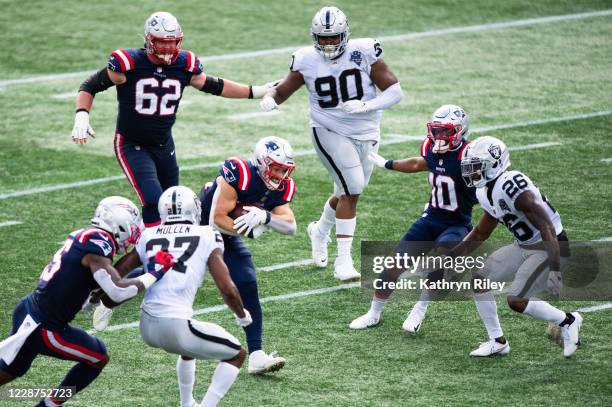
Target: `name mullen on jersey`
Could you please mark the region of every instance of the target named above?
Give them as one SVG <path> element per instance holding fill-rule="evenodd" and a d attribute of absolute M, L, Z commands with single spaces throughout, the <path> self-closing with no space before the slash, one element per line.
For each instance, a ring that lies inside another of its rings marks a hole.
<path fill-rule="evenodd" d="M 383 57 L 383 50 L 378 40 L 369 38 L 350 39 L 344 53 L 332 60 L 326 58 L 319 54 L 312 46 L 302 48 L 293 53 L 290 70 L 301 73 L 309 91 L 310 111 L 310 121 L 311 127 L 322 127 L 344 136 L 362 140 L 378 140 L 380 135 L 380 123 L 383 111 L 374 111 L 366 113 L 352 115 L 342 111 L 341 104 L 349 100 L 360 100 L 365 101 L 373 99 L 377 96 L 376 87 L 370 76 L 371 70 L 371 65 Z"/>

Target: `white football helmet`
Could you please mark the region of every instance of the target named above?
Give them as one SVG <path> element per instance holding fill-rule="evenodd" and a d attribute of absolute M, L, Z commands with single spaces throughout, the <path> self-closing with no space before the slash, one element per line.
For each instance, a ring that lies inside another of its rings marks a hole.
<path fill-rule="evenodd" d="M 315 15 L 312 20 L 311 31 L 314 48 L 323 56 L 330 59 L 334 59 L 343 53 L 349 40 L 349 26 L 347 17 L 338 7 L 322 7 Z M 336 37 L 340 38 L 337 44 L 330 44 L 326 45 L 320 44 L 320 37 Z"/>
<path fill-rule="evenodd" d="M 434 153 L 443 154 L 460 146 L 463 141 L 467 138 L 469 129 L 469 117 L 462 107 L 455 105 L 443 105 L 434 112 L 431 119 L 427 124 L 427 136 L 434 144 L 432 150 Z"/>
<path fill-rule="evenodd" d="M 282 138 L 273 136 L 263 138 L 256 143 L 254 150 L 254 162 L 260 176 L 268 188 L 274 190 L 278 190 L 282 184 L 283 180 L 289 177 L 295 168 L 295 163 L 293 157 L 293 150 L 289 142 Z"/>
<path fill-rule="evenodd" d="M 131 245 L 135 245 L 139 239 L 144 226 L 142 220 L 139 210 L 130 200 L 119 196 L 110 196 L 100 201 L 91 220 L 92 225 L 108 232 L 113 236 L 118 247 L 118 254 L 124 254 Z"/>
<path fill-rule="evenodd" d="M 154 12 L 146 21 L 144 26 L 145 46 L 146 51 L 156 63 L 169 65 L 175 61 L 179 54 L 183 37 L 183 32 L 176 18 L 171 14 L 167 12 Z"/>
<path fill-rule="evenodd" d="M 505 144 L 499 139 L 487 136 L 478 138 L 468 145 L 465 150 L 461 162 L 461 166 L 462 176 L 468 187 L 474 187 L 479 188 L 484 186 L 489 182 L 497 178 L 510 166 L 509 153 Z"/>
<path fill-rule="evenodd" d="M 201 203 L 199 198 L 190 188 L 183 186 L 174 186 L 164 191 L 160 197 L 158 203 L 158 210 L 163 224 L 178 222 L 188 222 L 195 225 L 199 225 L 201 218 Z"/>

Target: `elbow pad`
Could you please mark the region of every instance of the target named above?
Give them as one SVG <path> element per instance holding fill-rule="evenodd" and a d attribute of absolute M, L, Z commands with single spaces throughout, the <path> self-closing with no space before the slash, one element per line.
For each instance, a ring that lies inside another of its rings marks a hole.
<path fill-rule="evenodd" d="M 224 82 L 222 78 L 218 78 L 207 74 L 204 84 L 200 90 L 203 92 L 213 94 L 213 95 L 220 96 L 223 90 L 224 86 Z"/>
<path fill-rule="evenodd" d="M 119 287 L 113 282 L 111 277 L 105 269 L 101 268 L 96 271 L 93 276 L 96 281 L 102 289 L 109 297 L 112 301 L 116 303 L 120 303 L 125 301 L 136 296 L 138 292 L 138 288 L 134 285 L 126 287 Z"/>
<path fill-rule="evenodd" d="M 107 68 L 103 68 L 92 75 L 86 80 L 82 84 L 79 89 L 79 91 L 84 91 L 93 95 L 100 92 L 104 91 L 114 85 L 110 78 L 108 74 Z"/>

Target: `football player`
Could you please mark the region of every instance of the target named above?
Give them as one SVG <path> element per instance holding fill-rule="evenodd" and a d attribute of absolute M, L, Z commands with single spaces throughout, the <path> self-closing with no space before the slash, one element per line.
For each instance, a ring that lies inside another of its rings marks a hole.
<path fill-rule="evenodd" d="M 107 66 L 94 74 L 81 85 L 76 100 L 76 112 L 72 137 L 73 143 L 86 144 L 88 136 L 94 137 L 95 133 L 90 126 L 89 115 L 95 94 L 116 85 L 119 106 L 114 143 L 114 151 L 119 164 L 140 199 L 145 227 L 158 225 L 160 220 L 157 210 L 157 201 L 163 190 L 179 184 L 179 171 L 172 134 L 172 130 L 184 88 L 189 85 L 203 92 L 228 98 L 261 98 L 268 89 L 264 86 L 248 86 L 204 73 L 201 61 L 193 52 L 182 49 L 183 32 L 176 18 L 168 12 L 155 12 L 146 21 L 144 26 L 145 48 L 117 49 L 110 55 Z"/>
<path fill-rule="evenodd" d="M 491 235 L 498 223 L 503 223 L 516 239 L 514 243 L 499 249 L 489 256 L 484 267 L 474 278 L 496 281 L 507 281 L 514 278 L 507 296 L 508 305 L 513 310 L 560 326 L 563 339 L 563 355 L 568 358 L 576 351 L 579 344 L 579 333 L 583 318 L 578 312 L 565 312 L 534 296 L 547 288 L 550 273 L 558 276 L 570 255 L 568 240 L 559 215 L 539 189 L 525 174 L 515 170 L 508 170 L 510 162 L 507 146 L 501 141 L 492 137 L 481 137 L 468 145 L 462 158 L 461 166 L 462 174 L 468 186 L 477 188 L 476 196 L 484 212 L 478 223 L 462 242 L 449 252 L 449 256 L 465 255 L 476 248 Z M 477 308 L 489 336 L 489 340 L 470 353 L 470 356 L 504 355 L 509 353 L 510 348 L 499 323 L 495 299 L 490 291 L 480 290 L 474 293 Z"/>
<path fill-rule="evenodd" d="M 175 186 L 164 191 L 159 200 L 158 207 L 162 222 L 159 226 L 145 230 L 135 249 L 122 259 L 121 268 L 127 270 L 153 262 L 160 264 L 166 269 L 165 283 L 153 286 L 146 294 L 141 305 L 140 334 L 148 345 L 179 355 L 176 366 L 181 407 L 216 406 L 235 381 L 246 354 L 239 341 L 219 325 L 192 319 L 195 295 L 208 270 L 228 307 L 234 312 L 237 324 L 244 327 L 252 323 L 249 311 L 243 307 L 240 295 L 231 279 L 223 257 L 224 246 L 221 235 L 208 226 L 200 226 L 201 202 L 192 190 L 183 186 Z M 211 382 L 201 404 L 197 404 L 193 397 L 196 359 L 211 359 L 220 361 L 213 374 Z"/>
<path fill-rule="evenodd" d="M 405 250 L 415 251 L 409 255 L 418 256 L 421 252 L 426 253 L 433 249 L 438 254 L 443 254 L 463 239 L 472 228 L 471 223 L 472 208 L 477 201 L 474 188 L 466 186 L 461 176 L 461 159 L 468 144 L 469 117 L 462 107 L 455 105 L 443 105 L 436 110 L 427 124 L 427 136 L 420 147 L 420 156 L 397 160 L 386 160 L 375 152 L 370 153 L 370 157 L 377 167 L 408 173 L 429 171 L 429 183 L 432 189 L 429 201 L 421 217 L 413 223 L 401 239 L 402 242 L 413 242 L 405 244 Z M 351 322 L 349 326 L 353 329 L 362 329 L 379 325 L 382 311 L 392 291 L 380 289 L 375 291 L 369 311 Z M 413 306 L 401 328 L 415 335 L 421 327 L 430 301 L 430 292 L 423 291 L 420 300 Z M 384 272 L 382 278 L 395 281 L 403 270 L 394 270 Z M 437 275 L 430 275 L 429 279 L 435 279 Z"/>
<path fill-rule="evenodd" d="M 120 302 L 126 301 L 152 285 L 163 276 L 164 270 L 153 269 L 138 278 L 121 280 L 112 263 L 115 254 L 123 254 L 129 246 L 135 244 L 141 233 L 142 221 L 139 211 L 133 203 L 125 198 L 113 196 L 103 199 L 96 208 L 91 227 L 72 232 L 62 247 L 42 272 L 36 289 L 18 303 L 13 312 L 11 336 L 0 344 L 0 386 L 26 373 L 37 356 L 44 355 L 77 362 L 59 385 L 69 387 L 74 385 L 77 393 L 87 387 L 100 373 L 110 359 L 103 341 L 70 324 L 93 289 L 101 288 L 113 301 Z M 45 398 L 37 406 L 46 407 L 61 405 L 64 400 Z"/>
<path fill-rule="evenodd" d="M 259 299 L 255 267 L 249 250 L 242 241 L 241 237 L 257 238 L 267 231 L 272 230 L 287 235 L 296 235 L 296 224 L 294 214 L 289 205 L 295 195 L 296 187 L 290 176 L 295 167 L 292 148 L 287 141 L 279 137 L 265 137 L 256 143 L 252 161 L 230 156 L 224 163 L 215 181 L 204 186 L 200 194 L 202 202 L 202 224 L 215 226 L 221 233 L 225 246 L 224 259 L 229 268 L 230 275 L 239 290 L 242 300 L 252 316 L 253 323 L 245 328 L 249 354 L 248 372 L 254 374 L 276 371 L 284 366 L 286 360 L 273 354 L 266 354 L 262 349 L 262 311 Z M 237 206 L 242 207 L 245 214 L 232 218 Z"/>
<path fill-rule="evenodd" d="M 285 101 L 305 83 L 310 95 L 310 114 L 313 144 L 318 156 L 334 181 L 334 192 L 325 204 L 320 219 L 308 225 L 308 233 L 311 240 L 313 258 L 316 266 L 326 267 L 328 260 L 327 248 L 331 229 L 336 226 L 337 257 L 334 263 L 334 277 L 343 281 L 359 279 L 360 275 L 355 269 L 351 255 L 351 248 L 356 226 L 356 207 L 360 195 L 368 183 L 373 167 L 367 157 L 370 152 L 376 152 L 379 146 L 382 111 L 400 102 L 402 95 L 400 84 L 383 59 L 383 49 L 379 40 L 366 38 L 349 40 L 349 26 L 347 16 L 336 7 L 323 7 L 314 16 L 311 27 L 313 46 L 300 49 L 293 54 L 288 74 L 275 90 L 271 89 L 261 102 L 262 111 L 270 111 Z M 377 88 L 382 92 L 377 96 Z"/>

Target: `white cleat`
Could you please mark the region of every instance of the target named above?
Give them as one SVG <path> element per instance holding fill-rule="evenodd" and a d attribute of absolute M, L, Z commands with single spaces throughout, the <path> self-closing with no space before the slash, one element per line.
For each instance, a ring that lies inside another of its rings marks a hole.
<path fill-rule="evenodd" d="M 312 257 L 316 266 L 321 268 L 325 268 L 328 263 L 328 252 L 327 248 L 330 241 L 330 236 L 322 236 L 319 232 L 317 225 L 318 221 L 313 221 L 308 225 L 307 229 L 308 235 L 311 241 Z"/>
<path fill-rule="evenodd" d="M 509 343 L 506 339 L 506 343 L 502 344 L 498 342 L 494 339 L 488 340 L 490 341 L 480 343 L 479 347 L 471 352 L 470 352 L 469 356 L 474 357 L 486 357 L 498 355 L 507 355 L 510 351 Z"/>
<path fill-rule="evenodd" d="M 572 312 L 571 314 L 575 318 L 572 324 L 561 327 L 561 332 L 563 340 L 563 353 L 565 357 L 569 357 L 573 355 L 576 351 L 580 344 L 579 337 L 579 332 L 581 328 L 583 317 L 577 312 Z"/>
<path fill-rule="evenodd" d="M 408 315 L 406 319 L 403 323 L 402 328 L 403 330 L 415 335 L 418 333 L 422 325 L 422 323 L 425 317 L 425 313 L 420 310 L 413 308 Z"/>
<path fill-rule="evenodd" d="M 357 272 L 353 265 L 352 259 L 346 260 L 340 260 L 340 258 L 336 258 L 334 265 L 334 271 L 333 276 L 337 279 L 344 282 L 352 281 L 356 281 L 360 280 L 361 276 L 359 272 Z"/>
<path fill-rule="evenodd" d="M 95 310 L 93 314 L 93 326 L 96 331 L 104 331 L 107 327 L 111 319 L 113 313 L 112 309 L 106 307 L 104 304 L 100 303 L 100 304 Z"/>
<path fill-rule="evenodd" d="M 349 328 L 357 330 L 364 329 L 372 327 L 379 325 L 381 321 L 380 314 L 377 316 L 375 316 L 369 312 L 355 319 L 349 324 Z"/>
<path fill-rule="evenodd" d="M 268 355 L 263 350 L 259 350 L 254 352 L 249 355 L 248 368 L 248 374 L 260 374 L 272 372 L 275 372 L 283 368 L 286 362 L 285 358 L 279 357 L 277 356 L 276 352 L 272 352 L 272 353 Z"/>

